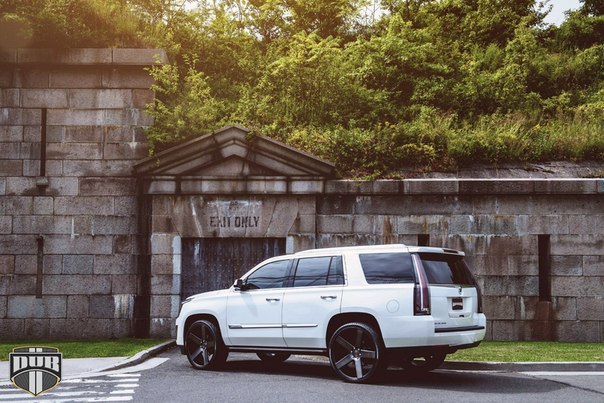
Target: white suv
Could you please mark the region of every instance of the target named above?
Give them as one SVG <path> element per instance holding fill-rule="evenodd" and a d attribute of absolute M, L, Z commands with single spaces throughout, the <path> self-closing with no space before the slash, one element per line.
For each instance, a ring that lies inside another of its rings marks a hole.
<path fill-rule="evenodd" d="M 480 289 L 463 259 L 465 253 L 450 249 L 396 245 L 380 245 L 309 250 L 266 260 L 252 269 L 228 289 L 194 295 L 183 301 L 177 321 L 177 343 L 193 367 L 199 369 L 215 369 L 224 363 L 230 351 L 256 352 L 263 361 L 284 362 L 292 353 L 327 355 L 335 372 L 347 382 L 369 382 L 392 362 L 408 369 L 428 371 L 441 365 L 446 355 L 459 349 L 477 346 L 485 336 L 486 320 L 482 312 Z"/>

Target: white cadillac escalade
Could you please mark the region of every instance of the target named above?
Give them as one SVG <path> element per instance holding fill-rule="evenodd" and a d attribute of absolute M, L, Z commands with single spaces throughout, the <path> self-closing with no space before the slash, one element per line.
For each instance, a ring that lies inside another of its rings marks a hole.
<path fill-rule="evenodd" d="M 215 369 L 225 362 L 230 351 L 255 352 L 263 361 L 282 362 L 292 354 L 318 354 L 328 356 L 333 369 L 344 381 L 361 383 L 373 380 L 391 363 L 395 362 L 410 370 L 429 371 L 441 365 L 447 355 L 459 349 L 477 346 L 485 336 L 486 320 L 482 311 L 480 289 L 464 261 L 464 253 L 450 249 L 396 245 L 380 245 L 309 250 L 266 260 L 253 268 L 228 289 L 194 295 L 183 301 L 177 321 L 177 343 L 193 367 L 199 369 Z"/>

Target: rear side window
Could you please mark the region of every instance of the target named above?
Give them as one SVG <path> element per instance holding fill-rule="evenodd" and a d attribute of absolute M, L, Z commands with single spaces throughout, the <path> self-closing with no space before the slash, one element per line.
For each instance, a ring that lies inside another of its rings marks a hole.
<path fill-rule="evenodd" d="M 415 283 L 415 277 L 412 259 L 410 253 L 372 253 L 370 254 L 360 254 L 359 256 L 364 274 L 367 282 L 371 284 L 398 283 Z"/>
<path fill-rule="evenodd" d="M 323 257 L 305 258 L 299 259 L 295 273 L 293 284 L 294 287 L 334 285 L 344 284 L 342 265 L 342 257 Z"/>
<path fill-rule="evenodd" d="M 430 284 L 444 284 L 467 285 L 475 285 L 475 282 L 462 256 L 424 253 L 419 253 L 424 270 Z"/>

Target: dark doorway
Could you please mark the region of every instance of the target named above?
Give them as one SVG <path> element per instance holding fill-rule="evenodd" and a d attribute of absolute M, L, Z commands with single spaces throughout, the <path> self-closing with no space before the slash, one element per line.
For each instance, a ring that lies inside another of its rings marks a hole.
<path fill-rule="evenodd" d="M 285 254 L 285 238 L 183 238 L 182 243 L 181 299 L 197 293 L 227 288 L 231 286 L 234 281 L 254 266 L 267 258 Z"/>

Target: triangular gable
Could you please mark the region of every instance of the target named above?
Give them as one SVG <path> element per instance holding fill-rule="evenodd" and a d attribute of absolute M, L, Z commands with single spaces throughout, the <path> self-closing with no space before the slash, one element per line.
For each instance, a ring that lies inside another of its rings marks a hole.
<path fill-rule="evenodd" d="M 294 176 L 333 177 L 335 171 L 333 164 L 276 141 L 260 135 L 251 135 L 250 130 L 239 126 L 228 126 L 209 134 L 186 142 L 161 152 L 136 164 L 134 168 L 137 175 L 150 176 L 162 175 L 169 176 L 230 177 L 253 176 Z"/>

